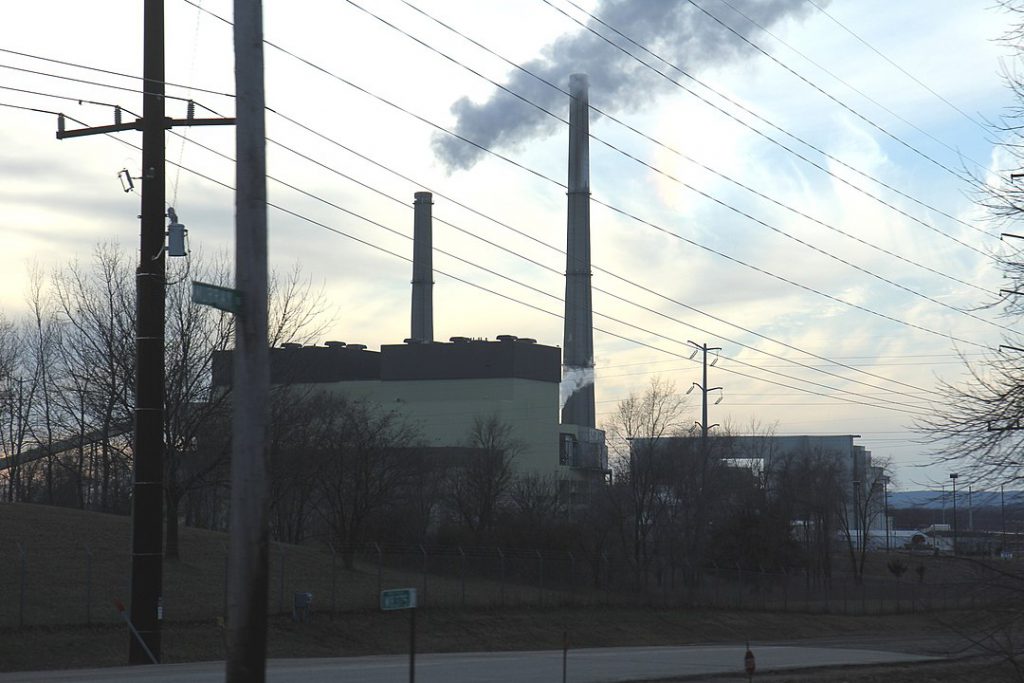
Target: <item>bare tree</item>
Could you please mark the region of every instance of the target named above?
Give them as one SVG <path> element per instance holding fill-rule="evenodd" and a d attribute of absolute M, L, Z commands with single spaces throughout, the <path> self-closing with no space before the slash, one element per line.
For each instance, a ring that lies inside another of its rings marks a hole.
<path fill-rule="evenodd" d="M 355 546 L 367 542 L 366 533 L 374 517 L 397 504 L 408 488 L 412 469 L 409 465 L 417 438 L 416 432 L 397 414 L 365 401 L 323 396 L 317 399 L 319 405 L 311 430 L 316 442 L 309 447 L 316 453 L 316 478 L 320 510 L 348 569 L 353 567 Z"/>
<path fill-rule="evenodd" d="M 666 439 L 679 433 L 683 425 L 684 399 L 677 394 L 672 383 L 655 376 L 642 394 L 633 393 L 619 403 L 616 413 L 604 427 L 609 438 L 609 448 L 616 457 L 613 468 L 616 481 L 628 490 L 628 498 L 614 497 L 610 501 L 627 506 L 619 510 L 623 524 L 620 528 L 631 559 L 638 587 L 645 586 L 656 550 L 654 531 L 665 516 L 669 500 L 666 494 L 666 485 L 669 480 L 670 458 L 667 452 Z"/>
<path fill-rule="evenodd" d="M 935 456 L 941 461 L 957 461 L 969 466 L 975 475 L 990 482 L 1002 484 L 1024 479 L 1019 456 L 1024 443 L 1024 339 L 1017 333 L 1005 332 L 1000 350 L 974 359 L 960 352 L 967 375 L 963 381 L 940 381 L 940 397 L 916 424 L 924 439 L 932 445 Z M 1019 174 L 1024 162 L 1024 72 L 1020 69 L 1024 52 L 1020 40 L 1024 33 L 1024 3 L 1020 0 L 998 0 L 1010 19 L 1003 41 L 1013 54 L 1004 63 L 1004 78 L 1014 102 L 992 127 L 999 144 L 999 154 L 993 156 L 1000 168 L 986 170 L 986 177 L 975 177 L 979 205 L 985 208 L 996 229 L 1009 228 L 1013 237 L 1007 239 L 1008 253 L 993 255 L 1009 283 L 997 299 L 981 301 L 980 308 L 1000 308 L 1007 321 L 1018 322 L 1024 310 L 1024 265 L 1020 249 L 1024 244 L 1019 237 L 1019 220 L 1024 214 L 1024 182 Z"/>
<path fill-rule="evenodd" d="M 445 482 L 444 496 L 447 506 L 471 534 L 475 542 L 480 543 L 493 531 L 501 507 L 504 503 L 513 479 L 512 463 L 522 448 L 522 443 L 514 434 L 512 426 L 496 415 L 476 417 L 466 439 L 466 448 L 452 465 Z"/>

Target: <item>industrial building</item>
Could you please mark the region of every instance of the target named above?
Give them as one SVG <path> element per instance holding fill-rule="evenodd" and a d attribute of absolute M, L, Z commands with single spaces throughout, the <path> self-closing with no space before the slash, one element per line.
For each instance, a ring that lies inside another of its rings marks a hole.
<path fill-rule="evenodd" d="M 520 447 L 512 463 L 515 471 L 550 477 L 569 501 L 584 502 L 594 487 L 605 481 L 609 473 L 604 433 L 596 428 L 593 371 L 589 197 L 589 106 L 587 76 L 577 74 L 570 77 L 570 115 L 565 306 L 563 348 L 538 344 L 535 340 L 500 334 L 495 340 L 453 336 L 448 343 L 435 341 L 433 329 L 432 194 L 416 192 L 413 207 L 413 257 L 410 337 L 401 344 L 383 345 L 377 352 L 362 345 L 328 341 L 324 346 L 288 345 L 270 352 L 272 384 L 288 384 L 371 401 L 386 410 L 393 410 L 418 429 L 427 448 L 448 449 L 464 446 L 475 420 L 495 416 L 509 426 Z M 231 351 L 214 354 L 214 387 L 231 383 Z M 573 386 L 560 407 L 560 386 L 567 377 Z"/>

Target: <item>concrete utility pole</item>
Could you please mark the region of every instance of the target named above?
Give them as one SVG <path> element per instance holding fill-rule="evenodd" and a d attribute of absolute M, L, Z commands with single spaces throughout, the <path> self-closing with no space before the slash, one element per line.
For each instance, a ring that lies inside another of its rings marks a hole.
<path fill-rule="evenodd" d="M 268 559 L 266 430 L 269 394 L 269 359 L 267 325 L 267 237 L 264 70 L 261 0 L 234 0 L 234 34 L 236 97 L 236 289 L 241 293 L 241 306 L 236 318 L 236 342 L 233 378 L 233 429 L 230 554 L 229 559 L 228 650 L 225 679 L 230 683 L 262 683 L 265 679 L 267 624 Z"/>
<path fill-rule="evenodd" d="M 719 425 L 708 425 L 708 393 L 712 391 L 721 391 L 722 387 L 707 387 L 708 367 L 708 351 L 716 352 L 720 351 L 722 347 L 709 347 L 705 344 L 698 344 L 688 339 L 688 343 L 694 347 L 694 352 L 690 355 L 691 360 L 698 352 L 702 352 L 702 383 L 694 382 L 687 393 L 691 392 L 695 387 L 700 389 L 702 394 L 702 419 L 700 423 L 702 442 L 706 443 L 709 429 Z M 710 366 L 714 366 L 718 362 L 717 352 Z M 719 397 L 715 404 L 720 403 L 723 398 Z"/>
<path fill-rule="evenodd" d="M 144 0 L 143 119 L 122 124 L 120 108 L 116 108 L 114 125 L 65 130 L 64 115 L 59 116 L 56 138 L 61 139 L 135 130 L 143 132 L 140 250 L 136 279 L 136 376 L 133 439 L 132 549 L 129 648 L 129 662 L 133 664 L 155 663 L 161 658 L 160 613 L 162 597 L 164 444 L 163 439 L 165 377 L 164 347 L 165 343 L 165 130 L 175 126 L 210 125 L 232 125 L 233 118 L 199 119 L 170 119 L 165 116 L 164 35 L 164 0 Z"/>

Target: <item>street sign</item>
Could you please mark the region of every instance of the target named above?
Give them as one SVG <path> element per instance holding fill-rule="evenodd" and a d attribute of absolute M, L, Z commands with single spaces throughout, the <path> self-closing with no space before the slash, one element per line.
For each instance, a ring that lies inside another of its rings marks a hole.
<path fill-rule="evenodd" d="M 192 281 L 192 301 L 197 304 L 206 305 L 231 313 L 240 313 L 242 294 L 237 290 L 210 284 Z"/>
<path fill-rule="evenodd" d="M 416 592 L 416 588 L 404 588 L 400 589 L 385 590 L 380 593 L 380 607 L 382 611 L 413 609 L 417 607 Z"/>

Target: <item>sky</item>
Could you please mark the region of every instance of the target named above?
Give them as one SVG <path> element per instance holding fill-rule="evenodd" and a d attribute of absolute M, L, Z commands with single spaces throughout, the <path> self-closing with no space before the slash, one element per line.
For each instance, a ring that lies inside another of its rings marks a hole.
<path fill-rule="evenodd" d="M 610 418 L 618 401 L 660 376 L 683 392 L 702 379 L 689 342 L 722 348 L 707 383 L 714 388 L 708 421 L 744 431 L 754 422 L 783 434 L 854 434 L 876 457 L 891 458 L 900 489 L 936 486 L 948 476 L 913 431 L 914 417 L 932 410 L 937 382 L 964 377 L 959 352 L 975 360 L 1001 343 L 1007 321 L 979 304 L 992 300 L 1004 282 L 991 257 L 1010 248 L 977 206 L 967 173 L 994 183 L 1011 171 L 991 127 L 1014 103 L 1001 74 L 1013 64 L 1011 50 L 999 40 L 1010 20 L 988 0 L 652 0 L 265 0 L 267 133 L 269 210 L 271 267 L 283 273 L 297 266 L 322 293 L 330 313 L 324 338 L 377 347 L 408 337 L 413 193 L 434 191 L 435 338 L 521 336 L 561 345 L 569 74 L 587 73 L 590 81 L 592 228 L 597 421 Z M 139 176 L 138 132 L 56 141 L 56 116 L 57 110 L 90 126 L 113 123 L 113 105 L 141 112 L 142 3 L 52 1 L 21 4 L 17 20 L 0 24 L 0 310 L 10 319 L 24 314 L 29 271 L 86 259 L 101 241 L 137 250 L 139 194 L 122 191 L 117 172 Z M 229 127 L 177 129 L 167 137 L 167 199 L 187 228 L 194 260 L 232 254 L 234 136 Z M 187 99 L 196 100 L 198 116 L 230 116 L 235 108 L 229 0 L 166 0 L 168 116 L 185 117 Z M 688 419 L 700 420 L 699 391 L 693 391 Z"/>

